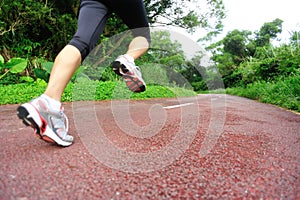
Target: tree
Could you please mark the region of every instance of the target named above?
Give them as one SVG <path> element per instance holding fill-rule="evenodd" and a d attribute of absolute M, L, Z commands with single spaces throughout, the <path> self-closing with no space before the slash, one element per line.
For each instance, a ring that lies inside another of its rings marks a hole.
<path fill-rule="evenodd" d="M 271 22 L 267 22 L 263 24 L 263 25 L 260 29 L 256 34 L 256 38 L 255 40 L 256 46 L 261 47 L 268 45 L 270 45 L 270 39 L 273 39 L 277 37 L 277 33 L 278 34 L 282 32 L 282 26 L 283 20 L 277 18 Z"/>
<path fill-rule="evenodd" d="M 198 54 L 193 57 L 190 61 L 188 61 L 185 68 L 181 70 L 182 75 L 185 77 L 192 86 L 195 91 L 202 91 L 207 90 L 207 85 L 206 81 L 208 77 L 207 76 L 207 71 L 205 67 L 201 65 L 201 61 L 204 55 L 203 56 L 203 52 L 198 52 Z"/>
<path fill-rule="evenodd" d="M 252 34 L 251 31 L 240 31 L 236 29 L 231 32 L 229 32 L 223 40 L 223 44 L 224 46 L 223 48 L 224 52 L 227 52 L 234 56 L 235 63 L 238 64 L 244 60 L 246 56 L 252 56 L 253 52 L 253 50 L 251 44 L 251 39 L 249 39 L 249 36 Z"/>
<path fill-rule="evenodd" d="M 65 44 L 70 40 L 76 29 L 76 19 L 79 6 L 79 0 L 73 0 L 60 1 L 50 0 L 38 0 L 34 1 L 26 0 L 17 0 L 13 1 L 7 0 L 0 1 L 0 52 L 6 61 L 11 57 L 27 57 L 42 56 L 48 59 L 53 59 Z M 195 9 L 200 2 L 193 0 L 145 0 L 146 9 L 149 14 L 149 20 L 151 24 L 160 23 L 182 27 L 192 32 L 197 27 L 201 27 L 213 29 L 213 32 L 222 28 L 221 23 L 224 16 L 224 8 L 222 0 L 206 0 L 206 10 L 200 9 Z M 103 34 L 101 38 L 110 37 L 116 34 L 124 31 L 126 27 L 116 15 L 112 15 L 108 22 Z M 186 8 L 186 5 L 193 5 L 193 7 Z"/>
<path fill-rule="evenodd" d="M 207 0 L 200 3 L 199 1 L 193 0 L 145 0 L 145 4 L 149 15 L 149 19 L 152 24 L 156 23 L 166 25 L 172 25 L 181 27 L 186 29 L 192 32 L 198 27 L 208 28 L 214 31 L 220 31 L 222 28 L 222 21 L 225 17 L 224 9 L 225 10 L 222 0 Z"/>
<path fill-rule="evenodd" d="M 151 47 L 147 54 L 151 56 L 149 60 L 146 62 L 151 62 L 158 63 L 166 72 L 168 79 L 170 83 L 175 83 L 178 85 L 182 85 L 186 82 L 181 78 L 180 72 L 185 64 L 186 63 L 184 53 L 181 44 L 177 41 L 172 41 L 170 37 L 170 33 L 166 31 L 154 31 L 152 34 L 152 40 Z"/>
<path fill-rule="evenodd" d="M 218 71 L 222 75 L 225 86 L 229 87 L 237 83 L 241 78 L 240 73 L 235 73 L 241 63 L 246 60 L 250 57 L 254 55 L 255 51 L 255 48 L 252 41 L 251 36 L 252 32 L 246 30 L 240 31 L 236 29 L 227 33 L 227 35 L 220 41 L 214 44 L 207 48 L 208 50 L 212 50 L 213 54 L 211 58 L 217 65 Z"/>
<path fill-rule="evenodd" d="M 271 22 L 264 23 L 262 27 L 258 31 L 253 34 L 251 31 L 243 30 L 235 30 L 228 32 L 226 36 L 222 40 L 210 45 L 207 49 L 213 53 L 212 59 L 216 64 L 219 71 L 223 78 L 224 83 L 226 87 L 231 87 L 240 84 L 242 79 L 245 74 L 243 71 L 245 66 L 244 63 L 255 58 L 264 59 L 263 56 L 268 57 L 266 50 L 273 49 L 269 48 L 270 44 L 270 40 L 276 38 L 278 33 L 282 32 L 282 23 L 283 21 L 279 19 L 276 19 Z M 273 76 L 277 71 L 278 63 L 275 59 L 274 61 L 270 59 L 258 66 L 256 70 L 250 69 L 246 69 L 251 73 L 257 71 L 259 75 L 258 76 L 269 77 L 268 74 Z M 251 82 L 251 79 L 246 81 Z M 246 78 L 249 78 L 248 74 Z"/>
<path fill-rule="evenodd" d="M 0 43 L 0 52 L 6 61 L 11 57 L 23 57 L 44 56 L 48 58 L 53 58 L 62 47 L 62 46 L 66 44 L 76 29 L 75 13 L 65 13 L 61 14 L 55 6 L 54 1 L 47 1 L 45 2 L 41 0 L 35 1 L 26 0 L 24 1 L 17 0 L 17 1 L 2 0 L 0 4 L 0 34 L 1 38 Z"/>
<path fill-rule="evenodd" d="M 297 47 L 298 49 L 300 46 L 300 31 L 293 31 L 290 38 L 291 43 Z"/>

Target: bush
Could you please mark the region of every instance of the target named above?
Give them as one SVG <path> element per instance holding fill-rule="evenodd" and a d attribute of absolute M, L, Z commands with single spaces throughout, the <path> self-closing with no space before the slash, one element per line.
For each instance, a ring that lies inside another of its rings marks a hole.
<path fill-rule="evenodd" d="M 60 50 L 69 40 L 75 32 L 77 22 L 76 17 L 74 12 L 66 12 L 63 14 L 60 13 L 56 6 L 59 6 L 57 2 L 20 0 L 11 1 L 9 0 L 4 0 L 1 2 L 0 17 L 0 30 L 1 36 L 0 44 L 2 47 L 0 50 L 2 55 L 8 60 L 12 57 L 21 57 L 26 58 L 38 56 L 37 57 L 42 56 L 53 59 Z"/>
<path fill-rule="evenodd" d="M 261 101 L 259 102 L 274 104 L 282 107 L 300 112 L 300 75 L 296 76 L 292 76 L 284 79 L 280 78 L 275 81 L 269 82 L 264 81 L 260 81 L 250 84 L 245 87 L 231 88 L 226 88 L 226 93 L 234 95 L 242 96 L 248 98 Z"/>
<path fill-rule="evenodd" d="M 77 101 L 96 100 L 123 99 L 137 99 L 160 98 L 177 97 L 190 96 L 194 96 L 197 94 L 193 91 L 181 88 L 177 87 L 169 87 L 153 85 L 148 85 L 146 92 L 140 93 L 133 93 L 125 86 L 124 82 L 113 82 L 109 81 L 105 82 L 99 81 L 91 81 L 83 78 L 74 83 L 69 83 L 64 92 L 62 99 L 63 102 Z M 37 81 L 30 83 L 24 83 L 20 84 L 8 85 L 0 87 L 0 93 L 3 94 L 0 98 L 0 105 L 7 104 L 18 104 L 30 101 L 31 99 L 36 97 L 42 94 L 46 88 L 47 84 L 44 80 L 38 79 Z"/>

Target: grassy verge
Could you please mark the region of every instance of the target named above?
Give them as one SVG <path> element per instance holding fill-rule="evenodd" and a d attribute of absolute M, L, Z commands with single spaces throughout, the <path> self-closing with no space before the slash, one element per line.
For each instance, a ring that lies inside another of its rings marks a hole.
<path fill-rule="evenodd" d="M 248 98 L 257 100 L 264 103 L 268 103 L 299 112 L 300 112 L 300 76 L 292 76 L 287 78 L 278 80 L 273 82 L 258 82 L 250 84 L 245 87 L 234 88 L 230 88 L 226 89 L 226 93 L 229 94 L 246 97 Z"/>
<path fill-rule="evenodd" d="M 62 99 L 63 102 L 91 100 L 125 99 L 137 99 L 160 98 L 178 97 L 189 96 L 194 96 L 197 94 L 193 91 L 184 89 L 185 88 L 171 87 L 152 85 L 147 85 L 147 90 L 142 93 L 133 93 L 129 91 L 123 82 L 106 82 L 94 81 L 82 80 L 76 83 L 70 83 L 65 90 Z M 45 89 L 47 84 L 43 81 L 40 80 L 33 83 L 27 83 L 12 85 L 0 86 L 0 105 L 9 104 L 18 104 L 30 101 L 33 98 L 38 96 L 43 93 Z"/>

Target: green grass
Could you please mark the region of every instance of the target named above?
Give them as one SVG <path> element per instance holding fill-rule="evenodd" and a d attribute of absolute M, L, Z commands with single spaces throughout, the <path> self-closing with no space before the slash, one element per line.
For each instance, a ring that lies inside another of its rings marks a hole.
<path fill-rule="evenodd" d="M 160 98 L 180 97 L 189 96 L 194 96 L 197 94 L 193 91 L 182 88 L 176 87 L 170 87 L 155 85 L 147 85 L 147 90 L 142 93 L 133 93 L 126 87 L 124 82 L 104 82 L 96 81 L 82 80 L 76 83 L 72 83 L 68 84 L 62 97 L 63 102 L 77 101 L 96 100 L 123 99 L 137 99 Z M 43 93 L 45 89 L 47 84 L 43 81 L 39 80 L 39 81 L 31 83 L 25 83 L 12 85 L 0 86 L 0 105 L 9 104 L 18 104 L 22 103 L 27 102 Z"/>
<path fill-rule="evenodd" d="M 38 96 L 38 95 L 43 93 L 46 87 L 46 83 L 44 81 L 38 80 L 37 82 L 31 83 L 14 84 L 8 85 L 0 85 L 0 105 L 7 104 L 23 103 L 29 101 L 34 97 Z"/>
<path fill-rule="evenodd" d="M 293 76 L 285 78 L 282 78 L 272 82 L 267 82 L 263 81 L 250 84 L 245 87 L 234 88 L 230 88 L 226 89 L 226 93 L 229 94 L 240 96 L 260 101 L 260 102 L 267 103 L 275 105 L 295 111 L 300 112 L 300 75 L 296 76 Z"/>
<path fill-rule="evenodd" d="M 197 94 L 193 91 L 184 89 L 185 88 L 174 87 L 170 87 L 155 85 L 147 85 L 147 89 L 146 92 L 140 93 L 133 93 L 127 89 L 124 82 L 104 82 L 96 81 L 82 80 L 75 83 L 69 83 L 62 97 L 63 102 L 95 100 L 124 99 L 138 99 L 161 98 L 181 97 L 188 96 L 194 96 Z M 260 101 L 260 102 L 272 104 L 295 111 L 300 112 L 300 76 L 291 76 L 291 77 L 279 79 L 277 81 L 269 82 L 262 81 L 250 84 L 245 87 L 231 88 L 226 88 L 226 93 L 244 97 Z M 25 83 L 12 85 L 0 86 L 0 105 L 9 104 L 18 104 L 27 102 L 43 93 L 47 85 L 44 81 L 40 80 L 32 83 Z M 224 93 L 224 89 L 220 91 L 212 91 L 208 93 Z"/>

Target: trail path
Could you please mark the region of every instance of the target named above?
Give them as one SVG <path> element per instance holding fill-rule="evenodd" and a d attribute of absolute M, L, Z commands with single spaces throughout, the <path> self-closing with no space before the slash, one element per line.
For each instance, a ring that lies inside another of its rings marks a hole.
<path fill-rule="evenodd" d="M 226 95 L 200 95 L 195 98 L 169 99 L 157 99 L 142 101 L 112 101 L 64 103 L 64 107 L 70 122 L 70 132 L 75 138 L 75 143 L 67 148 L 58 147 L 35 138 L 32 129 L 24 126 L 16 116 L 17 105 L 5 105 L 0 107 L 0 199 L 32 200 L 37 199 L 176 199 L 180 198 L 189 199 L 300 199 L 300 115 L 282 109 L 243 98 Z"/>

